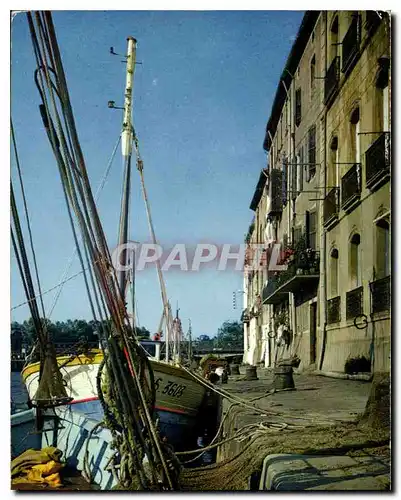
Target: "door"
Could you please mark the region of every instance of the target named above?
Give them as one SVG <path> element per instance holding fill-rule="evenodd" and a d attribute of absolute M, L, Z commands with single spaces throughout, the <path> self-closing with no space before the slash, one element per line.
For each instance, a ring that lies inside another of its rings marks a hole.
<path fill-rule="evenodd" d="M 317 302 L 315 302 L 310 305 L 310 364 L 314 364 L 316 361 L 316 341 L 317 319 Z"/>

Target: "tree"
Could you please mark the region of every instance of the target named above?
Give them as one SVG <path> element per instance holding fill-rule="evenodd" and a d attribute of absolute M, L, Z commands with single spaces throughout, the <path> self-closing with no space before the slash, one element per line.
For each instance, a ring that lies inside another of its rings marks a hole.
<path fill-rule="evenodd" d="M 141 340 L 150 339 L 150 331 L 148 330 L 144 327 L 136 327 L 135 329 L 135 333 Z"/>
<path fill-rule="evenodd" d="M 215 342 L 216 347 L 224 347 L 228 348 L 240 345 L 243 346 L 243 325 L 238 321 L 225 321 L 219 329 L 216 337 Z"/>
<path fill-rule="evenodd" d="M 208 335 L 202 334 L 204 335 L 200 335 L 198 338 L 199 341 L 210 341 L 210 337 Z"/>

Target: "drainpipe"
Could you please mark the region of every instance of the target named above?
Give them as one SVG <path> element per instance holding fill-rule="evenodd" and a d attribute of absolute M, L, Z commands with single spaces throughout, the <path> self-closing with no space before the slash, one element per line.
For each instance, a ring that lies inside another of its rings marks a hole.
<path fill-rule="evenodd" d="M 322 339 L 321 352 L 319 364 L 319 370 L 322 370 L 327 340 L 327 333 L 326 329 L 327 323 L 327 270 L 326 249 L 327 243 L 326 232 L 323 226 L 323 217 L 324 201 L 321 199 L 319 210 L 321 234 L 320 243 L 320 298 L 320 330 L 322 333 Z M 327 176 L 327 170 L 326 166 L 327 156 L 327 109 L 325 105 L 323 120 L 323 140 L 324 144 L 323 155 L 323 174 L 324 196 L 326 196 Z M 327 58 L 328 60 L 327 47 L 328 25 L 327 12 L 321 12 L 325 19 L 325 65 L 325 75 L 327 72 Z M 320 177 L 322 176 L 322 172 L 320 172 Z"/>

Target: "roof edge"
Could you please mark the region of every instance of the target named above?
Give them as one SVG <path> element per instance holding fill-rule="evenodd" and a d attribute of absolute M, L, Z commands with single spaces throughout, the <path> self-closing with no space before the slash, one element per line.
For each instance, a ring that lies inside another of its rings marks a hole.
<path fill-rule="evenodd" d="M 281 83 L 283 80 L 287 88 L 291 85 L 294 73 L 297 67 L 314 28 L 321 11 L 306 11 L 303 18 L 295 40 L 293 44 L 279 81 L 273 103 L 269 120 L 266 126 L 266 130 L 263 147 L 268 152 L 271 146 L 271 137 L 275 135 L 280 115 L 286 99 L 286 92 L 284 87 Z"/>

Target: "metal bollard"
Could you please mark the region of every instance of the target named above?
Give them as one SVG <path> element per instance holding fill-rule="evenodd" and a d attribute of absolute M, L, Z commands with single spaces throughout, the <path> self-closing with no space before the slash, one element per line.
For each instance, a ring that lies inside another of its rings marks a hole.
<path fill-rule="evenodd" d="M 291 389 L 295 388 L 293 377 L 293 370 L 292 366 L 280 366 L 274 369 L 274 377 L 273 384 L 275 389 L 278 390 L 287 389 Z"/>
<path fill-rule="evenodd" d="M 256 369 L 256 366 L 248 366 L 246 367 L 245 380 L 251 381 L 252 380 L 258 380 Z"/>
<path fill-rule="evenodd" d="M 239 366 L 238 364 L 232 364 L 231 366 L 230 364 L 230 369 L 231 375 L 240 375 Z"/>

